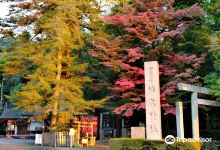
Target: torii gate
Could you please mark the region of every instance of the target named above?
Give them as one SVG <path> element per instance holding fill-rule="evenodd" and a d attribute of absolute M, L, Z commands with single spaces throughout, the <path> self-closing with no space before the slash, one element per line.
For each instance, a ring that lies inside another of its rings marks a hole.
<path fill-rule="evenodd" d="M 192 85 L 183 83 L 178 83 L 178 90 L 192 92 L 191 97 L 191 106 L 192 124 L 192 135 L 194 139 L 196 139 L 200 138 L 199 133 L 199 118 L 198 105 L 204 105 L 211 106 L 220 107 L 220 102 L 215 101 L 211 100 L 202 99 L 198 98 L 198 93 L 205 94 L 209 95 L 210 94 L 208 89 L 206 88 Z M 183 117 L 183 113 L 182 102 L 176 102 L 176 115 L 177 133 L 177 137 L 182 138 L 184 138 L 184 132 Z"/>

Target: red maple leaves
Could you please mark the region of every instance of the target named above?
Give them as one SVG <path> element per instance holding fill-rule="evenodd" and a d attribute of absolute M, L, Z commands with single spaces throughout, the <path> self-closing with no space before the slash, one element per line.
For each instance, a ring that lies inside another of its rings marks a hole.
<path fill-rule="evenodd" d="M 133 114 L 133 110 L 136 110 L 145 108 L 144 99 L 144 87 L 144 74 L 143 65 L 145 61 L 157 60 L 160 64 L 161 94 L 161 100 L 166 100 L 166 98 L 176 92 L 176 84 L 182 81 L 190 83 L 199 83 L 199 78 L 196 73 L 205 57 L 204 54 L 199 57 L 195 55 L 179 54 L 173 52 L 170 42 L 173 38 L 179 38 L 183 36 L 183 32 L 190 26 L 193 24 L 195 15 L 201 15 L 203 12 L 199 6 L 195 5 L 187 9 L 179 10 L 175 10 L 172 6 L 174 1 L 166 0 L 157 0 L 145 2 L 138 0 L 134 0 L 130 5 L 126 5 L 123 7 L 124 11 L 123 13 L 117 13 L 113 15 L 106 16 L 104 19 L 105 23 L 111 24 L 112 28 L 119 28 L 123 30 L 123 33 L 115 39 L 109 39 L 99 38 L 94 43 L 96 49 L 91 52 L 92 56 L 100 59 L 102 64 L 116 71 L 120 76 L 113 87 L 109 87 L 112 89 L 112 94 L 111 98 L 119 100 L 124 99 L 131 101 L 117 108 L 114 112 L 122 114 L 126 116 L 130 116 Z"/>

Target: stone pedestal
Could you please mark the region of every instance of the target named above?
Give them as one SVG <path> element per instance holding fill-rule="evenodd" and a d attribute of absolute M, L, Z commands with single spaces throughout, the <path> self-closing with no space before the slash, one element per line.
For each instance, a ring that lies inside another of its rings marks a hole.
<path fill-rule="evenodd" d="M 145 127 L 131 127 L 131 138 L 145 138 Z"/>

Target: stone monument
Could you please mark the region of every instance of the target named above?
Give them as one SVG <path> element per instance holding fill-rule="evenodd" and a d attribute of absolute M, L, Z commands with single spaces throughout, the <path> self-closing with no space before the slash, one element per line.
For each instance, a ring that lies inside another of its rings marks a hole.
<path fill-rule="evenodd" d="M 162 138 L 161 116 L 160 99 L 160 94 L 159 75 L 159 66 L 157 61 L 149 61 L 151 62 L 146 62 L 144 63 L 145 79 L 145 93 L 146 121 L 146 137 L 147 139 L 156 140 L 161 140 Z"/>

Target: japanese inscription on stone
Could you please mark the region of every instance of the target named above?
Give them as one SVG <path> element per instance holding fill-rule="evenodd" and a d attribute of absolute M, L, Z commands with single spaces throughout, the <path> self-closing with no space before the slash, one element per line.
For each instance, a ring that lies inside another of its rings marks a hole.
<path fill-rule="evenodd" d="M 159 77 L 159 66 L 157 62 L 158 61 L 152 61 L 150 62 L 146 62 L 144 63 L 145 77 L 145 93 L 146 121 L 146 135 L 147 139 L 154 139 L 154 140 L 158 139 L 162 139 L 161 120 L 160 98 L 160 94 Z"/>

